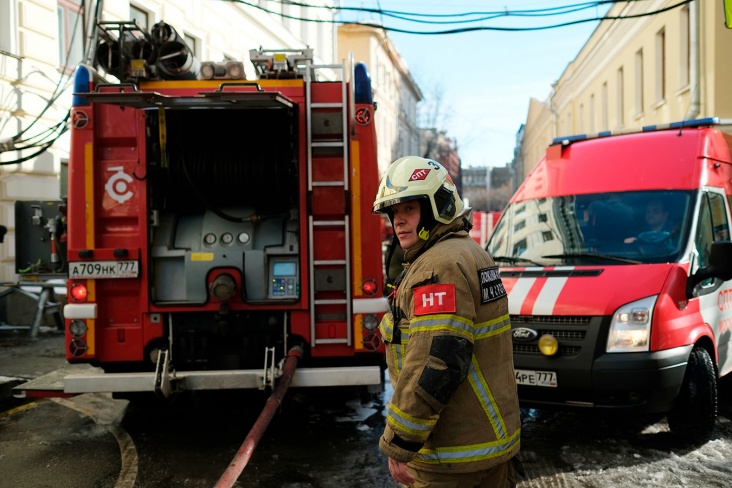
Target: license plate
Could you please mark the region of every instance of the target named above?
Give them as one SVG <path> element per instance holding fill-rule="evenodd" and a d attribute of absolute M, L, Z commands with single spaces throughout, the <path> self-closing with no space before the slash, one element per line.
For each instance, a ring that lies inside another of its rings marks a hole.
<path fill-rule="evenodd" d="M 132 260 L 124 260 L 120 261 L 102 261 L 72 262 L 69 266 L 69 279 L 75 279 L 115 278 L 136 278 L 139 274 L 139 270 L 138 261 Z"/>
<path fill-rule="evenodd" d="M 515 370 L 515 378 L 517 384 L 522 385 L 546 387 L 557 387 L 557 377 L 556 372 L 525 370 Z"/>

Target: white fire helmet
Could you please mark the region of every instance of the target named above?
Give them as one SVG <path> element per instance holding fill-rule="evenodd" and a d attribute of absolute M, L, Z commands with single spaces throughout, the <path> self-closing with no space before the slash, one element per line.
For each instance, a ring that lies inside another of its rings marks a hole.
<path fill-rule="evenodd" d="M 442 165 L 435 161 L 415 156 L 407 156 L 396 160 L 389 167 L 380 184 L 373 206 L 373 213 L 388 212 L 390 206 L 406 201 L 418 199 L 427 199 L 432 210 L 432 215 L 436 221 L 446 224 L 450 223 L 463 211 L 463 203 L 448 172 Z"/>

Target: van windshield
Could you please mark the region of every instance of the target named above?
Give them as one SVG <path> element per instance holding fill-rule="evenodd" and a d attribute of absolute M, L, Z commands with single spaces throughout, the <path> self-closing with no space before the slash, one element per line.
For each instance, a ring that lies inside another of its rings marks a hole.
<path fill-rule="evenodd" d="M 523 201 L 509 204 L 485 248 L 500 265 L 528 266 L 583 265 L 674 262 L 678 260 L 684 250 L 693 209 L 694 191 L 639 191 L 574 195 Z"/>

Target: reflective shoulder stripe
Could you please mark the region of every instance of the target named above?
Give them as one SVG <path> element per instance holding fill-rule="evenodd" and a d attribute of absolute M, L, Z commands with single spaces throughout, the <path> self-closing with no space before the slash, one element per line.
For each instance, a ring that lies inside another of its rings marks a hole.
<path fill-rule="evenodd" d="M 410 334 L 422 332 L 430 332 L 443 331 L 448 332 L 468 338 L 472 341 L 474 334 L 474 326 L 473 322 L 465 318 L 452 314 L 432 314 L 413 318 L 410 324 Z"/>
<path fill-rule="evenodd" d="M 475 333 L 476 339 L 482 339 L 496 335 L 510 330 L 511 325 L 510 322 L 510 316 L 506 314 L 490 321 L 480 323 L 475 325 Z"/>

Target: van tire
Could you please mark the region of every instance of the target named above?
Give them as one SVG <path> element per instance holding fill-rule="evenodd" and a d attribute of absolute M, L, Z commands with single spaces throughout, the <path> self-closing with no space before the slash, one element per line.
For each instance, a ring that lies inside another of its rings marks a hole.
<path fill-rule="evenodd" d="M 672 409 L 667 416 L 669 426 L 672 432 L 687 441 L 694 443 L 706 442 L 711 437 L 717 417 L 717 391 L 716 372 L 709 353 L 703 347 L 695 346 L 692 350 L 688 361 L 683 383 Z"/>

